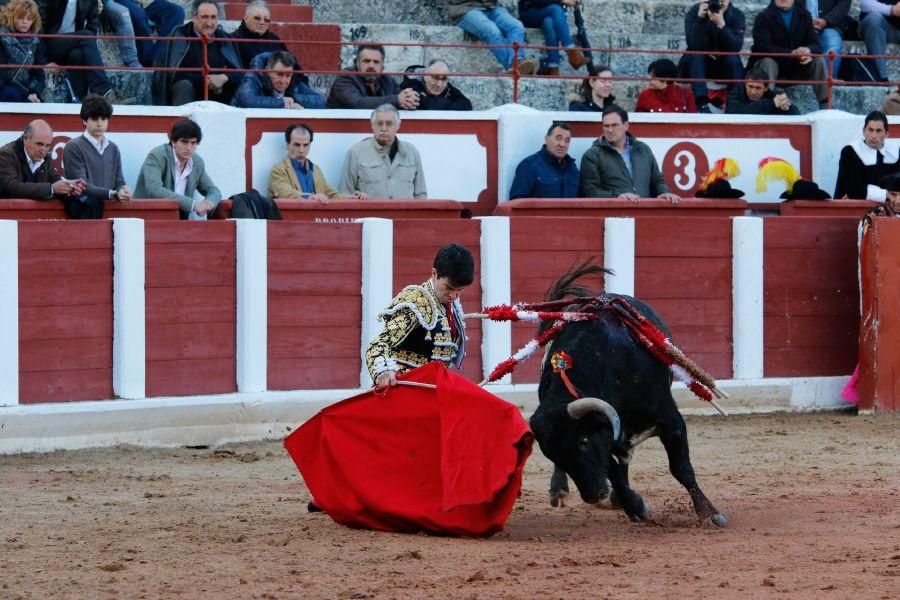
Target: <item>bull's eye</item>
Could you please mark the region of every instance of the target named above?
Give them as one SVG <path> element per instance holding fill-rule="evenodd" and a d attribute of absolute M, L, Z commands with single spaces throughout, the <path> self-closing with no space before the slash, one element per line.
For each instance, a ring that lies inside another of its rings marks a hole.
<path fill-rule="evenodd" d="M 579 440 L 578 445 L 579 450 L 583 452 L 587 451 L 589 447 L 589 441 L 587 437 L 586 437 Z"/>

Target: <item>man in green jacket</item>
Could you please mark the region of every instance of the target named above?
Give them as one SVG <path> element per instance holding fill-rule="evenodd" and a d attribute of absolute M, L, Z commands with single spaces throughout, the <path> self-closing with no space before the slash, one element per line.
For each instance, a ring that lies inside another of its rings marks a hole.
<path fill-rule="evenodd" d="M 581 197 L 598 198 L 616 198 L 636 202 L 641 198 L 663 198 L 675 204 L 681 199 L 669 190 L 650 148 L 628 132 L 629 127 L 627 111 L 616 105 L 611 105 L 602 111 L 603 134 L 583 156 L 580 169 Z"/>

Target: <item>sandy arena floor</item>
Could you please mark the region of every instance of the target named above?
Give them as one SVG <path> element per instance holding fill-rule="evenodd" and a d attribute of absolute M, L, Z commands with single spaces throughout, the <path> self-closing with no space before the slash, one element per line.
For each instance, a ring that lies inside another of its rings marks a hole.
<path fill-rule="evenodd" d="M 537 449 L 527 465 L 523 494 L 502 533 L 485 540 L 380 533 L 344 528 L 321 514 L 307 514 L 308 491 L 279 443 L 248 444 L 212 449 L 145 450 L 130 448 L 0 457 L 0 598 L 148 598 L 171 597 L 248 598 L 527 598 L 720 597 L 897 598 L 900 587 L 900 415 L 863 416 L 826 414 L 688 418 L 693 460 L 703 490 L 730 519 L 726 529 L 697 526 L 686 492 L 668 474 L 663 449 L 655 438 L 636 451 L 631 480 L 655 513 L 653 523 L 632 524 L 619 512 L 576 503 L 554 510 L 545 498 L 550 466 Z"/>

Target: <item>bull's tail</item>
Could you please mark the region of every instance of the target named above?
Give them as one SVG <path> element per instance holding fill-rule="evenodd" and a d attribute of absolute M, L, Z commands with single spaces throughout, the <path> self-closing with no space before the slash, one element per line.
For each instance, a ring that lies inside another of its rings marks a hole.
<path fill-rule="evenodd" d="M 574 284 L 578 279 L 590 275 L 598 275 L 613 274 L 612 271 L 594 263 L 593 262 L 596 257 L 591 257 L 581 263 L 573 265 L 568 272 L 563 275 L 552 285 L 548 291 L 547 299 L 550 301 L 559 300 L 568 296 L 583 297 L 595 296 L 599 295 L 600 290 L 592 290 L 584 286 Z"/>

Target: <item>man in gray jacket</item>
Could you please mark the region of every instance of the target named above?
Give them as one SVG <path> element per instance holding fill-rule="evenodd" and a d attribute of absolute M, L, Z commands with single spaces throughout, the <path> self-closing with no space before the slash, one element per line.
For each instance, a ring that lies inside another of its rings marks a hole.
<path fill-rule="evenodd" d="M 365 75 L 340 75 L 335 79 L 327 100 L 326 108 L 338 108 L 353 109 L 374 108 L 384 104 L 390 104 L 400 109 L 415 110 L 419 105 L 419 94 L 411 89 L 400 89 L 399 85 L 393 78 L 383 74 L 385 54 L 384 47 L 379 45 L 362 45 L 358 47 L 355 63 L 349 70 L 365 73 Z"/>
<path fill-rule="evenodd" d="M 650 148 L 628 132 L 629 127 L 627 111 L 616 105 L 605 108 L 602 115 L 603 134 L 583 156 L 580 169 L 581 197 L 598 198 L 616 198 L 636 202 L 641 198 L 663 198 L 675 204 L 679 202 L 679 196 L 670 192 Z"/>
<path fill-rule="evenodd" d="M 359 142 L 349 149 L 343 167 L 340 186 L 340 191 L 349 196 L 359 191 L 374 199 L 394 198 L 399 199 L 426 199 L 427 195 L 424 173 L 420 157 L 414 146 L 409 143 L 398 140 L 396 136 L 401 120 L 398 110 L 391 104 L 383 104 L 373 111 L 370 118 L 374 135 Z"/>
<path fill-rule="evenodd" d="M 179 200 L 181 219 L 196 220 L 206 220 L 209 215 L 213 213 L 221 198 L 221 193 L 206 172 L 204 162 L 200 156 L 194 153 L 202 137 L 201 128 L 193 121 L 186 118 L 178 121 L 173 125 L 170 135 L 170 142 L 159 146 L 150 151 L 141 168 L 134 194 L 137 198 L 173 198 Z M 195 198 L 195 192 L 202 194 L 202 198 Z"/>

